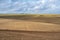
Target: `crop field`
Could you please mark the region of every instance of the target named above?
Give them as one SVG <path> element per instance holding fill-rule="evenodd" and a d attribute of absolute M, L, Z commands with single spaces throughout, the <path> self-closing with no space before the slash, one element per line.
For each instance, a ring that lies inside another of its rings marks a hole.
<path fill-rule="evenodd" d="M 0 40 L 60 40 L 59 36 L 60 38 L 60 14 L 4 14 L 6 15 L 1 14 L 0 17 Z M 10 32 L 10 30 L 11 30 L 11 31 Z M 13 32 L 13 30 L 14 30 L 14 31 Z M 17 30 L 17 31 L 16 32 L 16 30 Z"/>

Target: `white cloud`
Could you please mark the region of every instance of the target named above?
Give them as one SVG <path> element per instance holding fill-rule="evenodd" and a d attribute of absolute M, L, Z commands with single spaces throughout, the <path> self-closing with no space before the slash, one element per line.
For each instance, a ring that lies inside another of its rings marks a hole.
<path fill-rule="evenodd" d="M 57 6 L 53 4 L 49 7 L 52 9 L 56 9 L 57 7 Z"/>
<path fill-rule="evenodd" d="M 41 3 L 44 4 L 45 4 L 46 0 L 41 0 Z"/>
<path fill-rule="evenodd" d="M 39 9 L 41 7 L 39 6 L 35 6 L 34 9 Z"/>
<path fill-rule="evenodd" d="M 47 12 L 52 12 L 53 9 L 54 11 L 57 10 L 57 11 L 60 10 L 60 3 L 59 5 L 58 0 L 35 0 L 37 1 L 33 0 L 25 1 L 23 0 L 21 3 L 21 0 L 16 0 L 18 1 L 13 0 L 15 1 L 11 0 L 4 0 L 6 1 L 2 1 L 0 4 L 0 12 L 5 12 L 9 13 L 10 12 L 15 12 L 13 13 L 18 12 L 18 13 L 21 12 L 36 12 L 37 10 L 38 14 L 40 11 L 40 13 Z M 58 4 L 58 5 L 57 6 L 57 4 Z M 6 10 L 5 11 L 5 9 L 6 9 Z"/>

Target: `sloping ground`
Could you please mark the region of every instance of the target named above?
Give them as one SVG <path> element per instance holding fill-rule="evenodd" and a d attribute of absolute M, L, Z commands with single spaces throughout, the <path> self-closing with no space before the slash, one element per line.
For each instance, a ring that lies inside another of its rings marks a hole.
<path fill-rule="evenodd" d="M 28 17 L 27 19 L 23 17 L 23 18 L 18 18 L 18 17 L 11 17 L 9 18 L 9 17 L 3 17 L 4 18 L 0 17 L 0 40 L 60 40 L 60 19 L 59 18 L 53 19 L 52 17 L 50 20 L 49 18 L 40 18 L 40 19 L 38 18 L 39 20 L 37 20 L 35 19 L 33 20 L 33 18 L 31 19 Z M 37 23 L 36 21 L 38 21 Z M 53 19 L 53 20 L 52 19 Z"/>
<path fill-rule="evenodd" d="M 29 31 L 31 32 L 27 31 L 22 31 L 10 30 L 0 30 L 0 40 L 60 40 L 60 32 L 35 32 Z"/>
<path fill-rule="evenodd" d="M 21 20 L 9 19 L 0 18 L 0 29 L 5 29 L 16 30 L 20 30 L 33 31 L 60 31 L 60 25 L 56 24 L 49 23 L 37 22 L 29 21 Z"/>

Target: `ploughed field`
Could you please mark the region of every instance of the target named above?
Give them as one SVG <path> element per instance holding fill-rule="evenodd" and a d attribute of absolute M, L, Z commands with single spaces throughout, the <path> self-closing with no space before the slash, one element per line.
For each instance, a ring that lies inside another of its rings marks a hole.
<path fill-rule="evenodd" d="M 18 30 L 20 31 L 12 30 L 0 30 L 0 40 L 60 40 L 60 32 L 41 32 L 39 31 L 40 32 L 34 31 L 24 31 Z"/>
<path fill-rule="evenodd" d="M 0 18 L 0 40 L 60 40 L 60 15 L 56 16 L 58 15 L 52 15 L 54 16 L 48 15 L 1 15 Z"/>

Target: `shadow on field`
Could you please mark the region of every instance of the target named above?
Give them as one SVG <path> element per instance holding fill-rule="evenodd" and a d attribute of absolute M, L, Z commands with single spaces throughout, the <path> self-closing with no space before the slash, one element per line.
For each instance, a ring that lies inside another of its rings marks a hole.
<path fill-rule="evenodd" d="M 14 16 L 0 16 L 0 18 L 8 19 L 12 19 L 21 20 L 27 21 L 40 22 L 48 23 L 59 24 L 60 26 L 60 17 L 46 17 L 42 16 L 38 17 L 34 17 L 30 15 L 31 16 L 27 15 L 28 16 L 24 15 L 26 16 L 19 15 L 21 16 L 16 15 Z"/>

